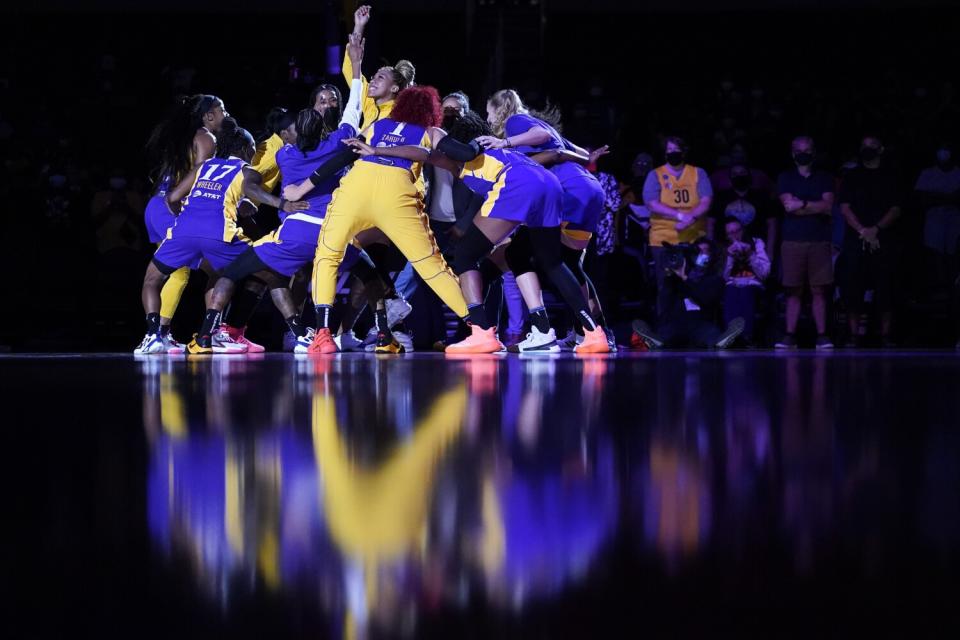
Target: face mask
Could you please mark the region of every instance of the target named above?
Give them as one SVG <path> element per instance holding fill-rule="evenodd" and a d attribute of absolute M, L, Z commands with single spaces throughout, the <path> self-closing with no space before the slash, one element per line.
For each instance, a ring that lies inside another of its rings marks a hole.
<path fill-rule="evenodd" d="M 750 176 L 735 176 L 731 178 L 731 183 L 734 189 L 738 191 L 744 191 L 748 190 L 751 184 L 751 180 Z"/>
<path fill-rule="evenodd" d="M 950 150 L 946 149 L 939 149 L 936 154 L 937 163 L 943 166 L 947 166 L 951 164 L 952 155 Z"/>
<path fill-rule="evenodd" d="M 799 152 L 793 155 L 795 161 L 797 165 L 802 166 L 808 166 L 812 164 L 814 157 L 812 153 L 806 152 Z"/>
<path fill-rule="evenodd" d="M 876 159 L 880 156 L 880 150 L 874 147 L 864 147 L 860 149 L 860 157 L 861 161 L 866 162 L 870 162 Z"/>
<path fill-rule="evenodd" d="M 708 254 L 699 253 L 695 261 L 696 266 L 701 268 L 706 266 L 709 263 L 710 257 Z"/>
<path fill-rule="evenodd" d="M 338 128 L 341 117 L 341 109 L 337 106 L 329 106 L 324 112 L 322 116 L 324 127 L 327 131 L 334 131 Z"/>
<path fill-rule="evenodd" d="M 684 153 L 677 151 L 666 153 L 666 159 L 667 163 L 673 166 L 678 166 L 682 164 L 684 159 Z"/>
<path fill-rule="evenodd" d="M 442 120 L 441 127 L 443 129 L 449 133 L 451 127 L 461 118 L 457 115 L 453 114 L 454 115 L 445 115 Z"/>
<path fill-rule="evenodd" d="M 121 177 L 112 177 L 109 181 L 110 187 L 114 190 L 120 191 L 125 189 L 127 182 L 125 178 Z"/>

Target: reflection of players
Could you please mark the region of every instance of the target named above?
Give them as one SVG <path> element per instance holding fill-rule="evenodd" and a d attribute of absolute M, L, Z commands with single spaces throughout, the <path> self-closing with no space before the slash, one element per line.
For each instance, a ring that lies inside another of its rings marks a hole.
<path fill-rule="evenodd" d="M 696 554 L 711 532 L 710 452 L 709 437 L 703 408 L 720 402 L 720 398 L 705 396 L 715 390 L 701 385 L 698 370 L 687 369 L 683 393 L 676 393 L 674 378 L 665 376 L 658 378 L 657 429 L 651 434 L 646 463 L 641 469 L 637 479 L 641 485 L 640 515 L 645 541 L 659 553 L 670 570 L 676 570 L 679 561 Z"/>
<path fill-rule="evenodd" d="M 148 524 L 154 541 L 167 552 L 185 556 L 190 559 L 201 585 L 211 594 L 218 595 L 234 576 L 254 566 L 267 588 L 276 588 L 280 582 L 279 563 L 280 470 L 278 447 L 265 438 L 263 446 L 240 442 L 232 432 L 236 424 L 217 398 L 228 394 L 230 366 L 238 363 L 227 361 L 188 364 L 204 365 L 196 371 L 206 387 L 204 399 L 186 397 L 171 368 L 160 372 L 157 361 L 145 361 L 144 419 L 151 448 L 151 459 L 148 475 Z M 190 424 L 190 416 L 201 420 Z"/>
<path fill-rule="evenodd" d="M 334 396 L 325 387 L 313 396 L 313 441 L 321 485 L 324 514 L 331 537 L 344 556 L 345 582 L 351 624 L 364 631 L 373 617 L 385 620 L 396 618 L 399 592 L 396 584 L 409 569 L 408 557 L 417 552 L 421 535 L 425 531 L 438 462 L 461 433 L 467 400 L 466 388 L 461 384 L 441 394 L 405 441 L 369 467 L 357 464 L 338 422 Z"/>
<path fill-rule="evenodd" d="M 581 369 L 583 396 L 560 397 L 554 392 L 555 363 L 548 361 L 507 361 L 507 388 L 503 395 L 513 407 L 505 406 L 502 437 L 484 455 L 478 502 L 479 515 L 473 555 L 482 570 L 490 593 L 502 604 L 519 606 L 527 600 L 552 594 L 585 574 L 617 522 L 618 495 L 611 442 L 594 429 L 599 388 L 594 382 L 608 362 L 600 359 Z M 564 420 L 560 417 L 580 414 L 582 421 Z"/>

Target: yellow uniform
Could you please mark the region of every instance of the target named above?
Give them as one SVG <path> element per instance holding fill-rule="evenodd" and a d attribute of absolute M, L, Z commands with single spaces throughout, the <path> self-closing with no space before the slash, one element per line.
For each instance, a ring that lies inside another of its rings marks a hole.
<path fill-rule="evenodd" d="M 276 153 L 285 145 L 279 135 L 273 134 L 267 139 L 257 145 L 256 153 L 252 161 L 252 166 L 262 177 L 262 187 L 267 193 L 271 193 L 276 187 L 281 177 L 279 167 L 276 158 Z"/>
<path fill-rule="evenodd" d="M 654 170 L 660 189 L 660 203 L 683 212 L 689 212 L 700 203 L 699 188 L 699 173 L 697 167 L 687 164 L 679 176 L 674 176 L 665 165 Z M 681 242 L 692 242 L 706 233 L 706 216 L 699 217 L 696 222 L 680 232 L 676 230 L 677 221 L 650 212 L 650 246 L 662 246 L 665 241 L 674 244 Z"/>
<path fill-rule="evenodd" d="M 365 76 L 361 75 L 362 88 L 361 99 L 361 108 L 363 115 L 363 119 L 360 128 L 361 135 L 367 135 L 366 130 L 377 121 L 383 118 L 389 117 L 396 101 L 390 100 L 378 105 L 375 99 L 368 97 L 368 81 Z M 348 84 L 353 80 L 353 72 L 352 63 L 347 55 L 345 55 L 342 67 L 343 74 Z"/>
<path fill-rule="evenodd" d="M 435 473 L 444 455 L 461 434 L 468 395 L 464 384 L 441 395 L 407 441 L 391 454 L 384 463 L 375 468 L 363 468 L 357 465 L 339 431 L 333 396 L 318 392 L 313 399 L 312 429 L 315 459 L 322 478 L 323 505 L 327 523 L 332 539 L 345 556 L 361 565 L 364 576 L 365 595 L 370 603 L 377 600 L 377 576 L 381 568 L 402 560 L 422 542 L 427 523 Z"/>
<path fill-rule="evenodd" d="M 404 159 L 369 156 L 356 162 L 333 193 L 320 234 L 314 262 L 313 295 L 316 305 L 332 305 L 336 292 L 337 272 L 348 243 L 361 231 L 375 227 L 381 230 L 412 264 L 423 280 L 461 318 L 467 316 L 467 308 L 457 279 L 445 262 L 434 240 L 424 208 L 422 191 L 418 188 L 421 172 L 421 164 Z M 369 142 L 374 146 L 432 145 L 425 129 L 416 125 L 381 118 L 372 129 Z"/>

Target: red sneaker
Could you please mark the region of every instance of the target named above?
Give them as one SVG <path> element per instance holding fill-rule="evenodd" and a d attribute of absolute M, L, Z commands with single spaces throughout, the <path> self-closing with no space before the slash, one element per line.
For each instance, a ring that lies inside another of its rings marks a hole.
<path fill-rule="evenodd" d="M 630 339 L 630 347 L 632 350 L 643 351 L 649 351 L 649 347 L 647 343 L 640 335 L 632 331 Z"/>
<path fill-rule="evenodd" d="M 238 328 L 226 324 L 222 324 L 220 330 L 229 334 L 236 343 L 245 345 L 247 348 L 247 353 L 261 353 L 265 352 L 265 348 L 263 346 L 253 342 L 246 338 L 244 334 L 246 327 Z"/>
<path fill-rule="evenodd" d="M 588 353 L 609 353 L 611 350 L 608 338 L 602 327 L 597 326 L 594 330 L 584 330 L 584 340 L 574 348 L 575 353 L 585 354 Z"/>
<path fill-rule="evenodd" d="M 336 344 L 328 328 L 319 329 L 315 332 L 313 340 L 308 348 L 308 354 L 329 354 L 338 352 Z"/>
<path fill-rule="evenodd" d="M 476 325 L 471 325 L 471 335 L 460 342 L 447 346 L 445 352 L 456 354 L 486 354 L 493 353 L 504 350 L 504 346 L 496 336 L 496 326 L 485 330 Z"/>

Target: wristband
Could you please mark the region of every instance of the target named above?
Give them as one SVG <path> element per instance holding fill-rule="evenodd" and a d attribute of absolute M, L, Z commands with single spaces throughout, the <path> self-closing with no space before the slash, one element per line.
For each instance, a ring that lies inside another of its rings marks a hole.
<path fill-rule="evenodd" d="M 284 203 L 287 201 L 282 197 L 281 196 L 278 208 L 278 210 L 282 211 L 283 209 Z"/>

